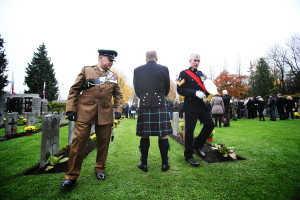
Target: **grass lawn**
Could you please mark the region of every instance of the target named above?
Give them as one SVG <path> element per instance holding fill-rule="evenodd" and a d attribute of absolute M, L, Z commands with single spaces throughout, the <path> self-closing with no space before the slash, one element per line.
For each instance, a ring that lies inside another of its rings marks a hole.
<path fill-rule="evenodd" d="M 256 199 L 300 199 L 300 120 L 288 120 L 275 122 L 244 119 L 232 122 L 230 128 L 216 128 L 213 143 L 224 143 L 228 146 L 235 147 L 236 154 L 243 157 L 247 160 L 232 162 L 214 163 L 210 164 L 203 161 L 198 157 L 194 158 L 200 162 L 199 168 L 190 166 L 184 159 L 183 154 L 184 148 L 169 137 L 171 148 L 169 155 L 171 169 L 166 172 L 161 172 L 161 160 L 156 136 L 151 138 L 148 164 L 149 172 L 145 173 L 137 168 L 140 155 L 138 147 L 139 139 L 135 134 L 136 120 L 130 119 L 124 119 L 114 131 L 115 141 L 110 143 L 106 172 L 107 176 L 106 181 L 98 181 L 95 176 L 94 169 L 96 150 L 92 151 L 84 161 L 80 175 L 74 188 L 70 191 L 61 191 L 59 187 L 64 178 L 64 173 L 37 175 L 19 175 L 24 171 L 38 163 L 40 158 L 40 147 L 41 137 L 40 133 L 30 136 L 0 142 L 0 199 L 140 199 Z M 68 142 L 68 126 L 60 128 L 60 148 Z M 197 125 L 195 133 L 199 133 L 201 126 Z"/>

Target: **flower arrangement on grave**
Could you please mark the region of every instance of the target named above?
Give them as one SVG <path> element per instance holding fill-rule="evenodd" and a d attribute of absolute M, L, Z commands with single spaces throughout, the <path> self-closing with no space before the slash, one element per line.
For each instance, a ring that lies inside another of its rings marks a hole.
<path fill-rule="evenodd" d="M 91 135 L 90 138 L 92 141 L 92 142 L 96 144 L 96 134 L 95 133 Z"/>
<path fill-rule="evenodd" d="M 118 120 L 114 120 L 114 128 L 117 128 Z"/>
<path fill-rule="evenodd" d="M 184 122 L 180 122 L 179 125 L 179 134 L 181 137 L 182 139 L 183 135 L 183 132 Z"/>
<path fill-rule="evenodd" d="M 228 157 L 229 156 L 235 160 L 237 159 L 237 156 L 234 150 L 234 147 L 226 147 L 225 144 L 221 143 L 223 144 L 215 144 L 215 147 L 212 147 L 213 150 L 219 150 L 222 154 L 224 157 Z"/>
<path fill-rule="evenodd" d="M 118 122 L 119 125 L 122 120 L 120 119 L 119 119 Z"/>
<path fill-rule="evenodd" d="M 207 142 L 209 142 L 209 143 L 213 141 L 213 135 L 215 134 L 215 130 L 213 130 L 209 136 L 208 135 Z"/>
<path fill-rule="evenodd" d="M 36 130 L 35 126 L 26 126 L 28 127 L 24 127 L 26 128 L 24 129 L 28 136 L 29 136 L 36 132 Z"/>
<path fill-rule="evenodd" d="M 3 118 L 3 121 L 6 122 L 6 118 Z"/>
<path fill-rule="evenodd" d="M 27 119 L 22 117 L 23 118 L 22 121 L 23 119 L 23 124 L 26 125 Z"/>
<path fill-rule="evenodd" d="M 49 152 L 47 152 L 45 160 L 46 160 L 46 164 L 50 164 L 46 167 L 45 171 L 47 171 L 55 167 L 55 165 L 65 162 L 70 158 L 67 157 L 63 158 L 62 159 L 63 155 L 59 156 L 58 157 L 53 155 Z"/>

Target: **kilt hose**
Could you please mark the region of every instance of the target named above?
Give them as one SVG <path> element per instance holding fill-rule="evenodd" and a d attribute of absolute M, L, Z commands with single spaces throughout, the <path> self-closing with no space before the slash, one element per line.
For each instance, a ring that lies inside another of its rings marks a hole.
<path fill-rule="evenodd" d="M 155 107 L 139 108 L 138 114 L 137 123 L 136 135 L 139 136 L 143 137 L 154 136 L 164 136 L 170 134 L 172 134 L 172 129 L 170 121 L 169 110 L 168 112 L 166 101 L 164 101 L 164 103 L 163 107 Z"/>
<path fill-rule="evenodd" d="M 76 120 L 75 127 L 75 132 L 73 138 L 72 144 L 70 150 L 68 164 L 68 171 L 65 176 L 65 180 L 69 179 L 70 180 L 75 180 L 79 177 L 82 164 L 85 155 L 88 142 L 90 137 L 91 127 L 92 125 L 77 121 Z M 105 165 L 107 157 L 110 140 L 111 132 L 111 124 L 106 125 L 95 125 L 95 129 L 97 140 L 96 148 L 97 150 L 97 154 L 95 168 L 95 172 L 105 172 Z"/>

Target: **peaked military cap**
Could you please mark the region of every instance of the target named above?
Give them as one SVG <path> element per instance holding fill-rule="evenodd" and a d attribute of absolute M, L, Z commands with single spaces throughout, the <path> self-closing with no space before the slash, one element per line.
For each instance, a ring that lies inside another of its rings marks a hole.
<path fill-rule="evenodd" d="M 108 57 L 109 60 L 114 61 L 115 61 L 115 57 L 117 57 L 118 53 L 116 51 L 112 50 L 99 49 L 98 51 L 99 55 L 100 57 L 100 55 Z"/>

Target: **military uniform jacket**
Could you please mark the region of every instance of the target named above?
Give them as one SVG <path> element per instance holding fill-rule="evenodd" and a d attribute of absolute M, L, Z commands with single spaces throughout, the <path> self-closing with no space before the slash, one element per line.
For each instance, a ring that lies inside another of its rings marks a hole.
<path fill-rule="evenodd" d="M 140 103 L 139 108 L 151 107 L 163 107 L 165 100 L 165 96 L 167 96 L 170 90 L 170 84 L 169 71 L 167 67 L 160 65 L 153 61 L 149 61 L 144 65 L 135 68 L 134 73 L 134 77 L 133 82 L 136 95 L 140 98 Z"/>
<path fill-rule="evenodd" d="M 118 79 L 117 74 L 110 71 L 102 72 L 97 65 L 83 68 L 75 80 L 75 83 L 71 86 L 66 107 L 66 112 L 72 111 L 77 112 L 77 121 L 83 122 L 89 124 L 104 125 L 113 123 L 113 112 L 112 97 L 114 97 L 114 103 L 115 111 L 122 113 L 122 104 L 123 96 L 120 87 L 118 83 Z M 112 76 L 101 85 L 97 85 L 85 90 L 82 89 L 82 84 L 84 79 L 83 74 L 83 69 L 84 69 L 85 79 L 96 79 L 100 77 L 104 77 L 110 73 L 113 73 Z"/>
<path fill-rule="evenodd" d="M 186 112 L 206 112 L 208 111 L 203 101 L 203 99 L 200 99 L 195 95 L 196 91 L 200 91 L 204 92 L 204 91 L 196 81 L 189 75 L 185 71 L 181 71 L 177 82 L 177 93 L 185 97 L 184 100 L 183 111 Z M 202 72 L 197 70 L 193 71 L 191 67 L 188 69 L 190 70 L 199 77 L 200 81 L 202 81 L 201 77 L 203 77 L 203 76 Z M 208 93 L 205 94 L 208 95 Z"/>

